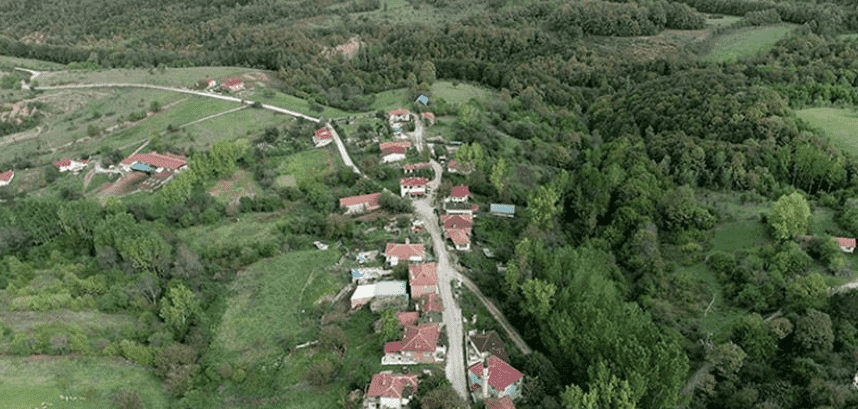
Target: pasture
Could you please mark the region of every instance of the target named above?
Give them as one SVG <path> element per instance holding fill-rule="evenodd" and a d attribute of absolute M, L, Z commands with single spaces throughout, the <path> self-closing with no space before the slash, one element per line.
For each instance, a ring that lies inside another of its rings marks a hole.
<path fill-rule="evenodd" d="M 453 104 L 463 104 L 472 99 L 476 99 L 482 102 L 488 101 L 495 97 L 495 93 L 485 88 L 465 83 L 459 83 L 455 86 L 449 81 L 436 81 L 432 86 L 432 94 L 434 98 L 442 98 L 447 102 Z"/>
<path fill-rule="evenodd" d="M 176 231 L 176 235 L 184 242 L 189 243 L 191 249 L 198 253 L 202 252 L 206 248 L 216 248 L 228 245 L 236 245 L 249 246 L 253 243 L 258 243 L 272 242 L 278 233 L 274 229 L 274 219 L 278 216 L 264 213 L 240 214 L 238 223 L 232 219 L 223 219 L 217 225 L 199 225 Z M 125 197 L 122 202 L 127 202 Z"/>
<path fill-rule="evenodd" d="M 718 18 L 714 18 L 710 14 L 707 18 L 706 23 L 707 27 L 714 27 L 727 26 L 738 22 L 742 20 L 742 17 L 736 16 L 725 15 Z"/>
<path fill-rule="evenodd" d="M 66 69 L 66 65 L 40 60 L 30 59 L 14 57 L 10 56 L 0 55 L 0 67 L 6 67 L 10 68 L 19 67 L 39 71 L 43 70 L 50 71 L 62 70 Z"/>
<path fill-rule="evenodd" d="M 821 108 L 810 108 L 795 111 L 797 116 L 819 130 L 837 146 L 854 154 L 858 152 L 858 118 L 858 112 L 853 108 L 848 109 L 829 107 L 823 107 Z"/>
<path fill-rule="evenodd" d="M 136 392 L 145 408 L 166 408 L 170 406 L 170 399 L 161 386 L 161 382 L 149 371 L 121 359 L 89 357 L 14 357 L 2 356 L 0 361 L 0 400 L 4 409 L 24 409 L 41 408 L 43 402 L 51 404 L 50 409 L 65 409 L 110 408 L 115 407 L 111 397 L 117 392 L 126 390 Z M 68 396 L 78 398 L 73 400 L 65 400 L 60 396 Z"/>
<path fill-rule="evenodd" d="M 750 57 L 767 51 L 797 26 L 793 24 L 780 24 L 768 26 L 743 28 L 714 37 L 711 49 L 703 56 L 703 61 L 716 63 L 734 61 Z"/>
<path fill-rule="evenodd" d="M 73 83 L 80 84 L 111 83 L 141 83 L 165 86 L 180 87 L 192 87 L 197 81 L 205 79 L 217 79 L 223 77 L 237 76 L 246 73 L 265 73 L 264 71 L 235 67 L 195 67 L 191 68 L 167 68 L 162 72 L 157 69 L 116 69 L 59 71 L 41 74 L 37 79 L 42 86 L 57 85 Z"/>
<path fill-rule="evenodd" d="M 333 173 L 336 168 L 336 162 L 334 150 L 334 144 L 331 144 L 324 148 L 308 150 L 300 152 L 287 156 L 278 169 L 280 175 L 288 175 L 294 177 L 296 183 L 321 178 Z"/>
<path fill-rule="evenodd" d="M 346 272 L 331 268 L 339 259 L 341 254 L 335 250 L 309 250 L 288 253 L 280 256 L 259 261 L 238 274 L 231 286 L 233 293 L 211 346 L 229 362 L 251 363 L 260 358 L 274 356 L 282 352 L 283 340 L 290 339 L 297 344 L 313 339 L 317 321 L 303 311 L 310 309 L 325 295 L 336 294 L 347 281 Z"/>
<path fill-rule="evenodd" d="M 314 118 L 324 117 L 329 118 L 333 118 L 354 115 L 354 113 L 347 112 L 339 109 L 326 106 L 322 106 L 323 110 L 320 112 L 312 111 L 307 100 L 291 95 L 285 94 L 276 90 L 273 96 L 267 98 L 258 92 L 246 98 L 250 101 L 257 101 L 263 104 L 271 105 L 301 113 Z"/>

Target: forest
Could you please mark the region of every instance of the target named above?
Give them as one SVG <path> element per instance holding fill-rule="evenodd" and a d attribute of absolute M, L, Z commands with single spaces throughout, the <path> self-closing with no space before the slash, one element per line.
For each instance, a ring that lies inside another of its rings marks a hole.
<path fill-rule="evenodd" d="M 831 285 L 855 280 L 858 267 L 831 237 L 858 237 L 858 156 L 795 115 L 806 106 L 854 108 L 858 101 L 858 40 L 845 34 L 858 31 L 858 12 L 853 1 L 654 0 L 650 1 L 410 1 L 421 10 L 457 10 L 449 21 L 388 24 L 380 17 L 390 1 L 116 1 L 88 0 L 84 2 L 0 0 L 0 45 L 1 55 L 45 60 L 83 69 L 136 67 L 241 66 L 276 71 L 282 92 L 352 112 L 369 111 L 376 93 L 406 87 L 409 96 L 427 94 L 435 80 L 470 82 L 498 92 L 492 101 L 429 105 L 438 116 L 447 116 L 475 171 L 453 178 L 486 203 L 511 203 L 526 211 L 511 221 L 479 217 L 474 228 L 475 240 L 492 246 L 496 260 L 474 252 L 461 257 L 470 277 L 495 301 L 536 352 L 525 356 L 513 351 L 511 364 L 527 375 L 519 408 L 858 408 L 858 394 L 851 384 L 858 367 L 858 292 L 829 292 Z M 319 237 L 353 243 L 372 240 L 357 232 L 373 223 L 355 222 L 336 212 L 336 198 L 378 191 L 380 187 L 343 170 L 291 188 L 274 188 L 278 159 L 305 148 L 287 141 L 312 132 L 311 124 L 299 122 L 254 136 L 251 145 L 222 142 L 192 156 L 189 169 L 145 203 L 106 202 L 4 194 L 0 215 L 0 284 L 11 310 L 91 309 L 132 314 L 139 322 L 119 334 L 87 334 L 72 325 L 14 333 L 0 321 L 0 353 L 9 354 L 120 356 L 153 369 L 178 407 L 279 407 L 273 399 L 289 395 L 263 361 L 227 364 L 213 349 L 214 329 L 225 313 L 227 288 L 241 270 L 259 260 L 307 248 Z M 708 22 L 704 13 L 744 17 L 751 26 L 785 21 L 799 26 L 772 48 L 753 57 L 729 63 L 706 63 L 689 47 L 647 61 L 599 54 L 590 46 L 592 38 L 652 36 L 670 30 L 702 30 Z M 241 214 L 289 211 L 266 240 L 194 250 L 174 231 L 219 223 L 228 217 L 223 206 L 206 193 L 206 185 L 238 172 L 249 172 L 265 193 L 240 199 Z M 741 223 L 762 226 L 761 240 L 734 249 L 720 242 L 719 229 Z M 324 57 L 320 50 L 343 43 L 355 35 L 367 44 L 354 59 Z M 336 368 L 354 389 L 365 386 L 364 374 Z M 834 215 L 829 229 L 813 229 L 813 216 L 821 211 Z M 409 204 L 387 196 L 381 206 L 394 213 L 408 211 Z M 0 128 L 0 135 L 37 126 L 37 116 L 32 122 Z M 0 168 L 22 169 L 31 165 L 19 159 Z M 712 325 L 713 304 L 726 319 Z M 751 215 L 737 220 L 728 207 Z M 44 42 L 27 39 L 33 33 L 44 33 Z M 376 168 L 379 179 L 396 177 Z"/>

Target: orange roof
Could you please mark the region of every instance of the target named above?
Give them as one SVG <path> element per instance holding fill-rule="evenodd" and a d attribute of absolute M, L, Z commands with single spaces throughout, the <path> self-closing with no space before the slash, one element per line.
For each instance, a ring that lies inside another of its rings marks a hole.
<path fill-rule="evenodd" d="M 62 160 L 55 162 L 54 165 L 58 167 L 63 167 L 70 166 L 71 164 L 71 159 L 62 159 Z"/>
<path fill-rule="evenodd" d="M 469 240 L 468 234 L 470 233 L 470 229 L 447 229 L 447 234 L 454 243 L 458 245 L 464 245 L 470 243 L 470 238 Z"/>
<path fill-rule="evenodd" d="M 165 179 L 173 174 L 172 173 L 172 172 L 168 170 L 164 170 L 160 172 L 155 174 L 154 177 L 160 179 Z"/>
<path fill-rule="evenodd" d="M 379 143 L 379 148 L 383 150 L 387 147 L 396 146 L 406 148 L 406 149 L 411 147 L 412 145 L 410 141 L 398 141 L 394 142 L 385 142 Z"/>
<path fill-rule="evenodd" d="M 456 214 L 454 215 L 441 215 L 440 220 L 445 229 L 456 229 L 469 228 L 473 226 L 473 220 L 471 216 L 467 215 L 460 215 Z"/>
<path fill-rule="evenodd" d="M 523 374 L 515 369 L 498 357 L 490 356 L 488 359 L 488 381 L 491 386 L 500 391 L 522 378 Z M 478 376 L 482 377 L 483 373 L 483 363 L 479 362 L 471 367 L 470 371 Z"/>
<path fill-rule="evenodd" d="M 397 317 L 401 325 L 406 326 L 411 326 L 415 324 L 418 319 L 418 312 L 402 312 L 397 314 Z"/>
<path fill-rule="evenodd" d="M 855 247 L 856 245 L 856 239 L 844 238 L 835 238 L 835 239 L 841 247 Z"/>
<path fill-rule="evenodd" d="M 413 394 L 417 392 L 417 384 L 418 374 L 410 374 L 408 375 L 379 373 L 381 374 L 374 374 L 369 388 L 367 394 L 370 397 L 375 397 L 402 398 L 404 390 L 407 386 L 411 386 Z M 409 395 L 406 391 L 405 396 Z"/>
<path fill-rule="evenodd" d="M 423 244 L 409 244 L 387 243 L 385 255 L 392 256 L 402 259 L 408 259 L 412 257 L 418 256 L 422 257 L 424 253 L 424 249 Z"/>
<path fill-rule="evenodd" d="M 515 409 L 515 407 L 509 396 L 506 396 L 500 399 L 496 398 L 488 398 L 486 401 L 486 409 Z"/>
<path fill-rule="evenodd" d="M 13 177 L 14 176 L 14 172 L 12 171 L 5 171 L 7 172 L 0 173 L 0 181 L 6 182 L 10 181 Z"/>
<path fill-rule="evenodd" d="M 242 85 L 243 83 L 243 81 L 239 79 L 230 79 L 227 81 L 222 83 L 223 86 L 229 87 L 233 86 Z"/>
<path fill-rule="evenodd" d="M 440 335 L 439 325 L 435 323 L 416 326 L 410 326 L 406 327 L 406 332 L 402 342 L 402 351 L 435 351 Z"/>
<path fill-rule="evenodd" d="M 330 131 L 327 127 L 322 128 L 318 129 L 315 132 L 315 136 L 317 139 L 321 139 L 323 140 L 332 138 L 332 135 Z"/>
<path fill-rule="evenodd" d="M 411 164 L 405 165 L 404 164 L 403 169 L 408 170 L 412 170 L 426 168 L 431 168 L 431 164 L 429 163 L 418 163 L 416 164 Z"/>
<path fill-rule="evenodd" d="M 438 283 L 437 271 L 437 267 L 436 263 L 424 263 L 422 264 L 413 264 L 409 266 L 409 279 L 411 287 L 417 286 L 434 285 Z"/>
<path fill-rule="evenodd" d="M 401 115 L 408 114 L 411 112 L 407 109 L 400 109 L 396 110 L 393 110 L 389 111 L 389 115 Z"/>
<path fill-rule="evenodd" d="M 381 150 L 383 154 L 405 154 L 407 151 L 407 149 L 403 147 L 399 146 L 389 146 L 387 147 L 386 147 Z"/>
<path fill-rule="evenodd" d="M 430 112 L 426 112 L 421 114 L 421 116 L 424 118 L 430 118 L 434 120 L 435 118 L 434 114 Z"/>
<path fill-rule="evenodd" d="M 184 157 L 176 155 L 163 154 L 159 154 L 153 151 L 151 154 L 136 154 L 129 157 L 122 161 L 121 163 L 125 165 L 129 165 L 135 162 L 141 162 L 156 167 L 162 167 L 172 169 L 174 170 L 186 165 L 186 161 Z"/>
<path fill-rule="evenodd" d="M 404 178 L 400 179 L 400 185 L 405 186 L 423 186 L 427 184 L 429 179 L 421 177 L 412 177 L 410 178 Z"/>
<path fill-rule="evenodd" d="M 368 208 L 378 207 L 378 200 L 381 194 L 382 193 L 373 193 L 369 194 L 357 196 L 345 197 L 340 199 L 340 207 L 346 207 L 351 206 L 359 204 L 366 204 Z"/>
<path fill-rule="evenodd" d="M 422 311 L 433 311 L 441 313 L 443 312 L 443 306 L 439 297 L 437 293 L 430 293 L 419 297 L 418 301 Z"/>
<path fill-rule="evenodd" d="M 469 186 L 463 185 L 459 186 L 457 186 L 452 189 L 451 197 L 466 197 L 470 195 L 468 187 Z"/>

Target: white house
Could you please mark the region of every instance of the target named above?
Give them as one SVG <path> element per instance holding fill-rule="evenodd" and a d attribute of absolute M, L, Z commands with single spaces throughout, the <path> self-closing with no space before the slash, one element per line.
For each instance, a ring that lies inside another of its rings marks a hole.
<path fill-rule="evenodd" d="M 457 186 L 452 189 L 450 200 L 454 202 L 464 202 L 468 200 L 470 194 L 469 189 L 467 185 L 460 185 L 462 186 Z"/>
<path fill-rule="evenodd" d="M 351 298 L 351 308 L 356 308 L 361 306 L 367 303 L 374 297 L 376 284 L 370 284 L 368 285 L 361 285 L 357 287 L 354 293 Z"/>
<path fill-rule="evenodd" d="M 490 356 L 486 359 L 470 367 L 468 372 L 469 378 L 469 383 L 472 391 L 481 390 L 481 399 L 486 399 L 490 397 L 501 398 L 508 396 L 515 399 L 520 393 L 521 385 L 523 378 L 523 374 L 496 356 Z"/>
<path fill-rule="evenodd" d="M 7 172 L 0 173 L 0 186 L 5 186 L 9 184 L 14 177 L 15 173 L 12 171 L 5 171 Z"/>
<path fill-rule="evenodd" d="M 331 131 L 326 127 L 324 127 L 316 130 L 313 139 L 314 145 L 317 147 L 322 147 L 328 145 L 333 141 Z"/>
<path fill-rule="evenodd" d="M 55 166 L 58 167 L 60 172 L 64 172 L 69 171 L 76 172 L 86 167 L 89 161 L 85 160 L 77 161 L 70 159 L 64 159 L 54 163 Z"/>
<path fill-rule="evenodd" d="M 345 214 L 356 214 L 374 210 L 380 208 L 378 201 L 382 193 L 372 193 L 374 194 L 369 194 L 357 196 L 345 197 L 340 199 L 340 206 L 347 209 Z"/>
<path fill-rule="evenodd" d="M 419 262 L 423 260 L 424 254 L 424 244 L 409 244 L 387 243 L 385 254 L 387 263 L 392 266 L 396 266 L 400 260 L 415 262 Z"/>
<path fill-rule="evenodd" d="M 428 178 L 418 177 L 401 178 L 400 181 L 401 195 L 403 198 L 406 194 L 415 195 L 420 195 L 425 194 L 428 181 Z"/>
<path fill-rule="evenodd" d="M 853 253 L 856 246 L 856 239 L 844 238 L 835 238 L 842 251 L 848 253 Z"/>
<path fill-rule="evenodd" d="M 367 397 L 364 403 L 364 409 L 399 409 L 407 407 L 411 397 L 417 392 L 418 374 L 411 374 L 407 375 L 397 374 L 392 374 L 390 370 L 381 373 L 373 375 L 372 380 L 367 392 Z"/>
<path fill-rule="evenodd" d="M 396 110 L 389 111 L 389 117 L 391 122 L 404 122 L 410 120 L 410 111 L 407 109 L 400 109 Z"/>
<path fill-rule="evenodd" d="M 382 149 L 382 163 L 389 163 L 404 160 L 406 159 L 406 155 L 407 149 L 402 147 L 396 146 L 393 146 Z"/>

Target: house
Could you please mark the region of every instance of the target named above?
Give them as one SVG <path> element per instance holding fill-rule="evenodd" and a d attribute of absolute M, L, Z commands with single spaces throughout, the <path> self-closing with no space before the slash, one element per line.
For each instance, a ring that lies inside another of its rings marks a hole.
<path fill-rule="evenodd" d="M 476 363 L 481 362 L 490 356 L 495 356 L 509 363 L 509 359 L 505 349 L 505 345 L 499 336 L 494 330 L 486 332 L 477 333 L 475 329 L 468 333 L 466 346 L 467 352 L 467 361 L 469 366 L 475 365 Z"/>
<path fill-rule="evenodd" d="M 9 184 L 14 177 L 15 174 L 14 171 L 5 171 L 7 172 L 0 173 L 0 186 L 5 186 Z"/>
<path fill-rule="evenodd" d="M 436 121 L 435 115 L 433 113 L 429 112 L 425 112 L 421 114 L 421 117 L 426 120 L 427 120 L 430 125 L 434 125 Z"/>
<path fill-rule="evenodd" d="M 313 137 L 313 142 L 316 147 L 322 147 L 327 145 L 332 142 L 332 135 L 330 129 L 326 127 L 322 127 L 324 128 L 317 129 Z"/>
<path fill-rule="evenodd" d="M 395 110 L 391 110 L 388 114 L 391 122 L 408 121 L 410 120 L 410 113 L 408 109 L 399 109 Z"/>
<path fill-rule="evenodd" d="M 486 400 L 486 406 L 485 404 L 486 409 L 516 409 L 512 401 L 509 396 L 506 396 L 500 399 L 496 398 L 490 398 Z"/>
<path fill-rule="evenodd" d="M 341 198 L 339 202 L 341 207 L 343 207 L 347 209 L 345 214 L 354 214 L 361 213 L 378 209 L 380 206 L 378 201 L 382 193 L 373 193 L 364 195 L 347 197 Z"/>
<path fill-rule="evenodd" d="M 153 151 L 148 154 L 135 154 L 123 160 L 120 164 L 125 172 L 132 170 L 132 166 L 138 163 L 142 163 L 156 169 L 156 172 L 160 172 L 165 169 L 176 171 L 186 168 L 187 165 L 186 158 L 182 156 L 167 154 L 159 154 Z"/>
<path fill-rule="evenodd" d="M 460 173 L 467 174 L 471 173 L 472 169 L 473 169 L 473 165 L 469 163 L 460 163 L 454 159 L 447 164 L 447 171 L 450 173 Z"/>
<path fill-rule="evenodd" d="M 382 163 L 389 163 L 404 160 L 406 159 L 406 155 L 407 149 L 399 146 L 390 146 L 382 149 Z"/>
<path fill-rule="evenodd" d="M 488 399 L 489 397 L 500 398 L 508 396 L 512 399 L 518 395 L 523 378 L 523 374 L 496 356 L 489 356 L 488 358 L 470 367 L 468 373 L 472 391 L 477 391 L 481 390 L 481 396 L 477 395 L 483 399 Z"/>
<path fill-rule="evenodd" d="M 450 215 L 440 215 L 440 221 L 445 229 L 470 229 L 473 225 L 473 220 L 471 216 L 466 214 L 462 215 L 458 214 L 454 214 Z"/>
<path fill-rule="evenodd" d="M 386 148 L 393 147 L 401 147 L 406 149 L 406 150 L 410 148 L 412 145 L 410 141 L 398 141 L 396 142 L 385 142 L 379 143 L 379 147 L 383 152 Z"/>
<path fill-rule="evenodd" d="M 420 314 L 419 319 L 421 324 L 428 323 L 439 323 L 443 321 L 443 306 L 440 297 L 437 293 L 431 293 L 420 296 L 422 297 L 416 299 L 417 303 L 415 307 Z"/>
<path fill-rule="evenodd" d="M 419 316 L 418 312 L 401 312 L 396 314 L 397 318 L 399 322 L 403 327 L 414 326 L 417 322 Z"/>
<path fill-rule="evenodd" d="M 458 171 L 458 162 L 454 159 L 447 164 L 447 171 L 450 173 L 457 173 Z"/>
<path fill-rule="evenodd" d="M 217 86 L 217 81 L 213 79 L 207 79 L 207 89 L 211 89 Z"/>
<path fill-rule="evenodd" d="M 408 174 L 420 169 L 430 169 L 432 168 L 431 163 L 425 162 L 427 163 L 408 164 L 403 166 L 403 169 L 404 173 Z"/>
<path fill-rule="evenodd" d="M 853 253 L 856 246 L 856 239 L 852 238 L 853 239 L 847 238 L 835 238 L 842 251 L 848 253 Z"/>
<path fill-rule="evenodd" d="M 470 241 L 470 233 L 471 229 L 447 229 L 446 234 L 453 242 L 456 250 L 463 251 L 469 251 L 471 242 Z"/>
<path fill-rule="evenodd" d="M 326 250 L 328 249 L 328 245 L 323 243 L 319 241 L 314 241 L 313 244 L 320 250 Z"/>
<path fill-rule="evenodd" d="M 392 374 L 389 370 L 385 372 L 374 374 L 366 395 L 364 406 L 365 409 L 400 409 L 407 406 L 412 396 L 417 393 L 418 374 L 410 374 L 406 375 L 398 374 Z"/>
<path fill-rule="evenodd" d="M 64 159 L 54 163 L 55 166 L 58 167 L 60 172 L 64 172 L 68 171 L 77 172 L 87 166 L 88 162 L 87 160 L 76 161 L 71 159 Z"/>
<path fill-rule="evenodd" d="M 351 298 L 351 308 L 353 309 L 361 306 L 372 300 L 375 294 L 375 284 L 368 285 L 361 285 L 356 288 Z"/>
<path fill-rule="evenodd" d="M 382 362 L 390 362 L 392 357 L 400 357 L 406 360 L 398 363 L 432 363 L 436 362 L 436 353 L 446 350 L 442 346 L 440 349 L 437 345 L 440 337 L 440 329 L 439 324 L 429 324 L 414 326 L 409 326 L 405 328 L 405 334 L 402 341 L 389 342 L 384 345 L 384 351 L 388 359 Z"/>
<path fill-rule="evenodd" d="M 228 80 L 222 84 L 222 88 L 229 90 L 227 91 L 235 92 L 246 89 L 243 81 L 237 78 L 233 78 Z"/>
<path fill-rule="evenodd" d="M 390 307 L 399 312 L 405 311 L 408 307 L 409 301 L 409 297 L 406 290 L 406 281 L 380 281 L 375 284 L 374 297 L 370 303 L 370 310 L 375 313 Z"/>
<path fill-rule="evenodd" d="M 464 202 L 468 200 L 470 193 L 467 185 L 460 185 L 462 186 L 457 186 L 452 189 L 451 194 L 450 200 L 454 202 Z"/>
<path fill-rule="evenodd" d="M 392 266 L 396 266 L 400 260 L 415 262 L 419 262 L 423 260 L 424 252 L 424 248 L 423 244 L 409 244 L 387 243 L 385 252 L 386 262 Z"/>
<path fill-rule="evenodd" d="M 490 204 L 490 214 L 509 217 L 514 217 L 515 213 L 515 205 L 505 204 Z"/>
<path fill-rule="evenodd" d="M 479 206 L 475 204 L 464 203 L 460 202 L 453 202 L 452 201 L 444 203 L 444 209 L 447 214 L 459 214 L 468 215 L 473 217 L 474 212 L 478 210 Z"/>
<path fill-rule="evenodd" d="M 411 177 L 400 179 L 401 196 L 403 197 L 407 194 L 414 195 L 420 195 L 425 194 L 427 184 L 429 179 L 422 177 Z"/>
<path fill-rule="evenodd" d="M 366 284 L 371 281 L 379 279 L 386 275 L 392 274 L 392 270 L 384 270 L 380 268 L 362 268 L 358 269 L 351 269 L 352 278 L 352 282 L 362 285 Z"/>
<path fill-rule="evenodd" d="M 411 264 L 409 267 L 409 283 L 411 291 L 411 296 L 414 298 L 427 294 L 434 293 L 437 291 L 437 284 L 438 280 L 436 263 L 424 263 L 422 264 Z"/>

